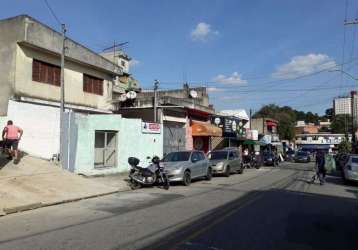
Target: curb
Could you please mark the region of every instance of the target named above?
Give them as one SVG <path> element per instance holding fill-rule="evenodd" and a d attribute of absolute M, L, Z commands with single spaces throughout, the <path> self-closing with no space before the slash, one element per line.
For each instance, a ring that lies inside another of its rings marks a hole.
<path fill-rule="evenodd" d="M 0 217 L 15 213 L 22 212 L 30 210 L 38 209 L 39 208 L 53 206 L 68 203 L 94 198 L 105 196 L 117 193 L 128 191 L 130 190 L 129 186 L 127 189 L 123 189 L 115 191 L 93 195 L 84 196 L 82 197 L 63 200 L 52 202 L 44 202 L 34 203 L 26 205 L 17 206 L 8 208 L 3 208 L 0 212 Z"/>

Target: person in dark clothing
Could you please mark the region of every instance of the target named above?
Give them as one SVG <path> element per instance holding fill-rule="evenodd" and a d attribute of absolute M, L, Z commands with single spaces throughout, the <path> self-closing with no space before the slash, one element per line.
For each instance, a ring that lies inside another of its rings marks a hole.
<path fill-rule="evenodd" d="M 315 181 L 316 177 L 319 179 L 321 185 L 323 185 L 325 181 L 326 174 L 325 163 L 325 155 L 323 151 L 318 151 L 316 157 L 316 161 L 315 165 L 316 169 L 316 173 L 312 178 L 312 183 Z"/>

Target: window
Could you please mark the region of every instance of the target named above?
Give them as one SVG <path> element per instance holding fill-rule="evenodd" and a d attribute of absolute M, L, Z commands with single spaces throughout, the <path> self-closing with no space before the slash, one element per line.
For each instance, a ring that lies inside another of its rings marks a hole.
<path fill-rule="evenodd" d="M 358 158 L 356 157 L 352 157 L 352 163 L 357 164 L 358 164 Z"/>
<path fill-rule="evenodd" d="M 234 153 L 231 151 L 229 153 L 229 160 L 231 160 L 235 159 Z"/>
<path fill-rule="evenodd" d="M 126 66 L 126 62 L 122 60 L 121 62 L 121 66 L 124 67 Z"/>
<path fill-rule="evenodd" d="M 166 155 L 163 160 L 165 162 L 175 162 L 184 161 L 188 161 L 190 156 L 190 152 L 173 152 Z"/>
<path fill-rule="evenodd" d="M 205 160 L 205 154 L 202 152 L 197 153 L 199 154 L 199 159 L 201 160 Z"/>
<path fill-rule="evenodd" d="M 212 160 L 226 160 L 227 158 L 227 151 L 214 151 L 209 154 L 209 159 Z"/>
<path fill-rule="evenodd" d="M 198 161 L 200 161 L 200 154 L 196 152 L 193 152 L 191 157 L 191 161 L 194 163 Z"/>
<path fill-rule="evenodd" d="M 83 74 L 83 91 L 89 93 L 100 95 L 103 95 L 103 79 L 102 79 L 85 74 Z"/>
<path fill-rule="evenodd" d="M 57 86 L 60 86 L 60 74 L 61 70 L 60 67 L 44 62 L 34 59 L 33 58 L 32 71 L 32 80 L 35 81 L 49 84 Z"/>

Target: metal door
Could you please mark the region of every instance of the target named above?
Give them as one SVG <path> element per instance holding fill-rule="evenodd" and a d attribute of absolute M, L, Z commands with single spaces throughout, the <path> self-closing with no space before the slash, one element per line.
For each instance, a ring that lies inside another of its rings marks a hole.
<path fill-rule="evenodd" d="M 168 154 L 168 153 L 177 151 L 181 151 L 186 149 L 185 146 L 186 141 L 185 136 L 186 136 L 185 129 L 181 123 L 171 122 L 166 122 L 164 123 L 163 136 L 164 136 L 163 149 L 164 154 Z"/>
<path fill-rule="evenodd" d="M 116 167 L 117 163 L 117 132 L 115 131 L 96 131 L 95 134 L 95 159 L 94 166 L 95 168 L 110 167 Z"/>

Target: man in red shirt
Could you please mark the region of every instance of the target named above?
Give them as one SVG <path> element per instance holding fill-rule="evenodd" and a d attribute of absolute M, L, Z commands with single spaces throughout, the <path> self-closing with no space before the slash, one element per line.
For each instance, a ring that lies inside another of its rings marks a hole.
<path fill-rule="evenodd" d="M 8 159 L 12 161 L 12 157 L 15 157 L 15 161 L 18 161 L 18 144 L 21 138 L 23 133 L 22 129 L 14 125 L 13 126 L 13 121 L 9 120 L 6 127 L 4 128 L 2 133 L 2 137 L 5 142 L 5 147 L 7 148 L 9 155 Z"/>

